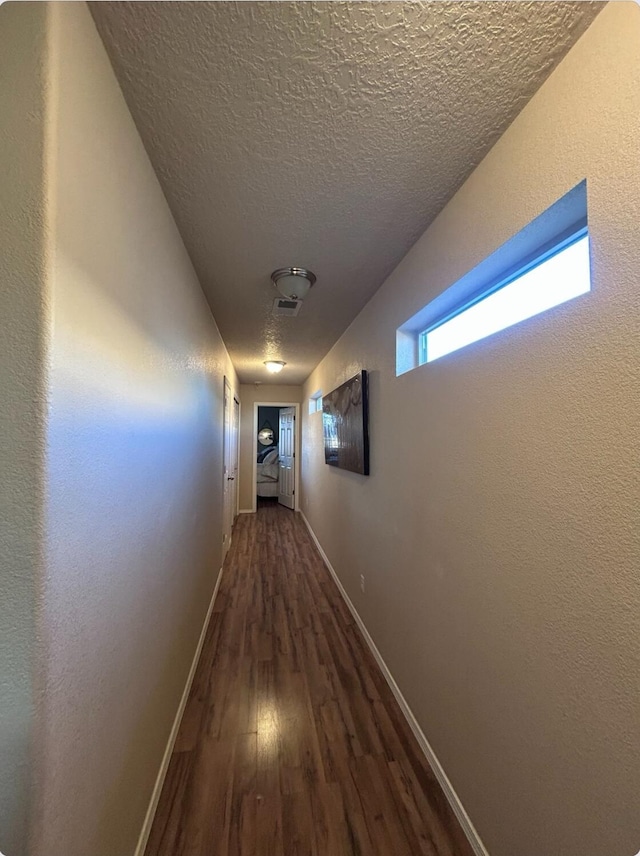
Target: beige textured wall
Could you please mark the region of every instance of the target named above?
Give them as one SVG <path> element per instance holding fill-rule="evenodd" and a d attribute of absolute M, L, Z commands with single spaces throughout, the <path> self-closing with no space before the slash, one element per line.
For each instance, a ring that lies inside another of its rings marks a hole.
<path fill-rule="evenodd" d="M 41 567 L 43 475 L 44 471 L 44 426 L 46 402 L 43 372 L 46 305 L 43 287 L 46 244 L 44 225 L 44 140 L 46 29 L 46 8 L 43 4 L 4 4 L 0 10 L 0 459 L 0 851 L 15 856 L 26 854 L 34 701 L 33 664 L 38 571 Z"/>
<path fill-rule="evenodd" d="M 49 6 L 51 50 L 48 71 L 52 88 L 49 127 L 52 242 L 49 416 L 47 431 L 46 574 L 42 583 L 42 635 L 46 643 L 44 722 L 39 744 L 40 764 L 32 856 L 132 856 L 221 563 L 223 374 L 236 377 L 153 171 L 120 92 L 85 3 L 57 3 Z"/>
<path fill-rule="evenodd" d="M 302 386 L 266 384 L 241 384 L 240 389 L 241 413 L 239 463 L 239 509 L 244 510 L 251 510 L 255 492 L 253 482 L 253 460 L 255 452 L 256 440 L 254 435 L 253 418 L 254 406 L 255 402 L 276 403 L 287 402 L 300 403 L 302 399 Z"/>
<path fill-rule="evenodd" d="M 371 371 L 371 475 L 368 479 L 323 465 L 320 421 L 304 414 L 303 508 L 492 856 L 634 856 L 640 848 L 638 785 L 640 778 L 640 508 L 639 450 L 640 300 L 640 9 L 635 3 L 611 2 L 307 381 L 304 394 L 331 389 L 363 366 Z M 594 274 L 592 294 L 397 379 L 394 372 L 395 328 L 586 176 Z M 366 576 L 366 595 L 359 592 L 359 574 Z"/>

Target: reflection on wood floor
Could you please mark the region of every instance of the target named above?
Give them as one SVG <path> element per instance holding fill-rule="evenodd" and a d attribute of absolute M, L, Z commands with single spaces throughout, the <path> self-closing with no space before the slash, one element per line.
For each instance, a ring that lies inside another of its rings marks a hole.
<path fill-rule="evenodd" d="M 472 856 L 472 852 L 376 664 L 312 542 L 301 517 L 279 505 L 263 505 L 256 514 L 239 516 L 196 677 L 173 755 L 145 856 L 391 856 Z"/>

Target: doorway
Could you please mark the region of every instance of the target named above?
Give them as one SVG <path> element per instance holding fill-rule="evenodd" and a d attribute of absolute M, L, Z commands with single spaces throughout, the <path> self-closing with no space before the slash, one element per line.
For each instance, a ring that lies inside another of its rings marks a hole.
<path fill-rule="evenodd" d="M 253 441 L 255 445 L 253 456 L 253 495 L 252 512 L 257 510 L 259 498 L 265 502 L 278 503 L 295 511 L 299 509 L 299 462 L 300 458 L 299 403 L 289 402 L 255 402 L 254 407 L 253 430 Z"/>
<path fill-rule="evenodd" d="M 233 525 L 238 512 L 238 458 L 239 446 L 238 441 L 240 404 L 237 398 L 232 395 L 231 388 L 228 380 L 225 376 L 224 383 L 223 449 L 223 560 L 231 544 Z"/>

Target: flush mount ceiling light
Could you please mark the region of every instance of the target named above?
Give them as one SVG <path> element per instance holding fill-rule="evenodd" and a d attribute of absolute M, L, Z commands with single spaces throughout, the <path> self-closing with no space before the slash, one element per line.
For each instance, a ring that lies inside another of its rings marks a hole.
<path fill-rule="evenodd" d="M 264 362 L 264 364 L 270 373 L 279 373 L 283 369 L 286 364 L 284 361 L 275 361 L 269 360 Z"/>
<path fill-rule="evenodd" d="M 278 290 L 283 296 L 292 300 L 304 300 L 310 288 L 316 281 L 316 276 L 310 271 L 304 268 L 298 267 L 289 267 L 275 270 L 271 275 L 271 279 Z"/>

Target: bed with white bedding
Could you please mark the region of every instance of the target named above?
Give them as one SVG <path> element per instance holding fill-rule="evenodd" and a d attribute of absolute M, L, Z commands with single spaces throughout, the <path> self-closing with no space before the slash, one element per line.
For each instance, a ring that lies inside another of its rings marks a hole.
<path fill-rule="evenodd" d="M 263 497 L 277 497 L 279 493 L 279 461 L 278 448 L 276 447 L 268 452 L 264 457 L 261 463 L 257 463 L 257 483 L 256 485 L 257 495 Z"/>

